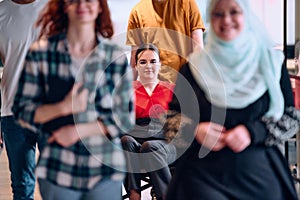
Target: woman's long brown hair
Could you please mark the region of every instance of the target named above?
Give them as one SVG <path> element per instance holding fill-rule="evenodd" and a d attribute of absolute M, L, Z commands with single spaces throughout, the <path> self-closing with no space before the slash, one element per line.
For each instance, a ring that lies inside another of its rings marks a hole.
<path fill-rule="evenodd" d="M 65 4 L 64 0 L 49 0 L 47 5 L 42 12 L 39 17 L 36 25 L 41 27 L 40 34 L 40 38 L 43 36 L 49 37 L 67 31 L 69 21 L 67 15 L 64 10 Z M 98 14 L 96 21 L 95 31 L 100 33 L 103 37 L 108 38 L 112 37 L 113 33 L 113 27 L 112 22 L 110 16 L 110 11 L 106 0 L 97 0 L 99 1 L 102 12 Z"/>

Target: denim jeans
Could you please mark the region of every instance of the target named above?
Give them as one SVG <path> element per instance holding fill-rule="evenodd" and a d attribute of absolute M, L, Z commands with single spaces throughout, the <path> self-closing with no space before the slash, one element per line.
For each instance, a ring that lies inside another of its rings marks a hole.
<path fill-rule="evenodd" d="M 6 149 L 9 162 L 9 169 L 11 173 L 11 177 L 13 196 L 13 200 L 29 200 L 33 199 L 34 195 L 35 181 L 35 176 L 34 172 L 35 168 L 35 154 L 37 138 L 37 134 L 30 131 L 19 126 L 11 115 L 5 117 L 1 117 L 1 126 L 3 133 L 4 142 Z"/>
<path fill-rule="evenodd" d="M 102 180 L 93 188 L 90 191 L 86 192 L 79 191 L 56 185 L 44 179 L 39 178 L 38 180 L 40 192 L 43 199 L 44 200 L 121 200 L 122 198 L 122 181 L 115 181 L 108 178 Z"/>

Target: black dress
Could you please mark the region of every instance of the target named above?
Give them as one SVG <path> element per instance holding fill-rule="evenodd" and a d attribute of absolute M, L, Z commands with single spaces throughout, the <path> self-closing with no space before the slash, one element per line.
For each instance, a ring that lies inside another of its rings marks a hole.
<path fill-rule="evenodd" d="M 268 109 L 269 101 L 269 95 L 266 93 L 254 103 L 243 109 L 230 109 L 214 107 L 207 101 L 203 92 L 195 81 L 187 63 L 181 68 L 175 88 L 175 95 L 169 106 L 171 110 L 175 110 L 184 114 L 197 123 L 184 127 L 182 133 L 184 138 L 193 135 L 194 129 L 198 122 L 213 121 L 222 124 L 228 129 L 232 128 L 239 124 L 245 125 L 251 134 L 251 142 L 250 146 L 240 153 L 235 153 L 228 148 L 215 152 L 211 151 L 205 156 L 199 157 L 199 152 L 201 145 L 194 140 L 186 151 L 182 149 L 183 154 L 176 163 L 176 170 L 168 189 L 167 200 L 249 200 L 281 200 L 285 199 L 289 200 L 298 199 L 287 161 L 276 146 L 270 147 L 265 146 L 264 142 L 267 136 L 267 131 L 264 124 L 259 120 Z M 291 87 L 288 73 L 285 67 L 282 67 L 281 88 L 284 94 L 285 106 L 289 106 L 294 105 Z M 185 98 L 185 102 L 180 102 Z M 192 99 L 193 102 L 188 102 Z"/>

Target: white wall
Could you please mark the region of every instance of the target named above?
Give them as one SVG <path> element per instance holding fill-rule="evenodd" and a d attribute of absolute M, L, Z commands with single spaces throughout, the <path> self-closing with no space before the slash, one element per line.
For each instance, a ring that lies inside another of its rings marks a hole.
<path fill-rule="evenodd" d="M 295 36 L 295 10 L 294 12 L 295 4 L 295 0 L 250 0 L 252 6 L 254 11 L 258 16 L 262 20 L 274 41 L 278 44 L 283 44 L 283 1 L 287 1 L 288 5 L 288 27 L 287 44 L 294 44 Z M 133 6 L 139 2 L 139 0 L 108 0 L 114 25 L 116 37 L 114 39 L 122 44 L 124 44 L 124 48 L 128 48 L 125 44 L 126 33 L 128 17 L 131 10 Z M 206 12 L 206 8 L 208 0 L 196 0 L 197 3 L 203 18 L 205 19 Z"/>
<path fill-rule="evenodd" d="M 283 1 L 281 0 L 253 0 L 249 1 L 251 2 L 253 9 L 260 19 L 262 20 L 274 41 L 278 44 L 283 44 Z"/>
<path fill-rule="evenodd" d="M 207 0 L 196 0 L 198 6 L 203 20 L 206 26 L 206 19 L 207 5 Z"/>
<path fill-rule="evenodd" d="M 288 0 L 287 3 L 287 21 L 287 44 L 290 45 L 290 44 L 294 45 L 295 43 L 295 31 L 296 29 L 295 24 L 296 26 L 295 19 L 295 14 L 296 16 L 295 9 L 295 0 Z"/>
<path fill-rule="evenodd" d="M 115 33 L 113 39 L 116 42 L 126 50 L 130 51 L 130 47 L 125 44 L 126 40 L 126 35 L 128 19 L 131 9 L 140 1 L 138 0 L 108 0 L 109 7 L 111 12 L 111 16 L 114 26 L 114 31 Z"/>

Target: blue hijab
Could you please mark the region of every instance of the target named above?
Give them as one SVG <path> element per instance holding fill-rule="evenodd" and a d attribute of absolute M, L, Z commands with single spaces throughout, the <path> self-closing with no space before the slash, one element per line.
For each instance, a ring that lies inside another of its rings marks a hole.
<path fill-rule="evenodd" d="M 205 94 L 207 99 L 215 106 L 237 109 L 244 108 L 257 100 L 268 90 L 270 98 L 270 103 L 268 112 L 266 113 L 266 117 L 271 117 L 277 120 L 282 116 L 284 108 L 284 101 L 280 86 L 281 69 L 284 57 L 282 52 L 274 49 L 274 45 L 263 25 L 250 9 L 250 6 L 247 0 L 235 0 L 242 9 L 245 19 L 244 28 L 238 37 L 231 41 L 224 41 L 217 37 L 212 28 L 209 29 L 207 35 L 207 42 L 204 49 L 190 55 L 189 62 L 192 73 L 195 79 Z M 211 14 L 215 6 L 220 0 L 211 0 L 209 5 L 208 16 L 210 22 Z"/>

